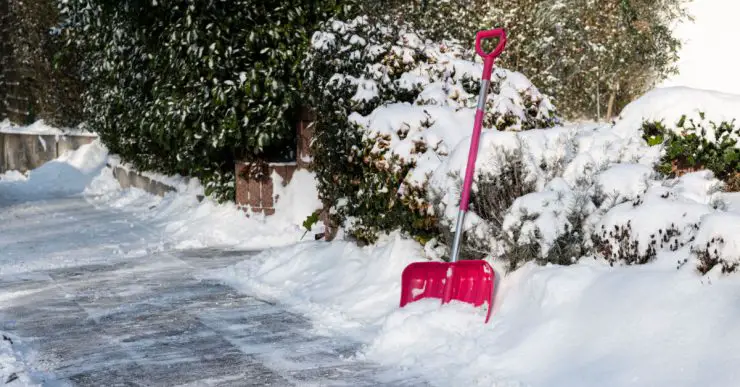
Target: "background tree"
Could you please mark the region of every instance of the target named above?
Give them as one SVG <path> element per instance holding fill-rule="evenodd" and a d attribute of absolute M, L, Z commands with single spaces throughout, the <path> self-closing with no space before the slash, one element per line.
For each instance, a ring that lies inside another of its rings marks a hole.
<path fill-rule="evenodd" d="M 684 0 L 497 0 L 497 8 L 488 15 L 488 24 L 506 27 L 512 39 L 502 58 L 502 64 L 530 76 L 537 85 L 553 96 L 559 108 L 568 118 L 611 118 L 625 105 L 676 71 L 675 64 L 680 43 L 672 34 L 671 26 L 676 22 L 687 18 Z"/>

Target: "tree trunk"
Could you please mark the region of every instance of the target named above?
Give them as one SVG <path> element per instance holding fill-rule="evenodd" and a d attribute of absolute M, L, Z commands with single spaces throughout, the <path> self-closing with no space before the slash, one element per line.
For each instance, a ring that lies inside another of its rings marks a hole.
<path fill-rule="evenodd" d="M 608 120 L 612 118 L 613 117 L 615 101 L 616 99 L 616 90 L 612 90 L 610 96 L 607 109 L 607 114 L 606 119 Z"/>

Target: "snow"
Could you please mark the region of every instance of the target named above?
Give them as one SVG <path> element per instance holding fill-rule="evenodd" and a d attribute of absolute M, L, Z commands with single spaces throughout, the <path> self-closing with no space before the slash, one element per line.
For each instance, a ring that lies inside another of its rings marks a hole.
<path fill-rule="evenodd" d="M 0 175 L 0 199 L 12 202 L 40 200 L 57 197 L 82 195 L 97 206 L 119 209 L 163 227 L 164 234 L 176 248 L 193 248 L 217 246 L 244 249 L 259 249 L 295 243 L 304 237 L 303 221 L 317 209 L 321 207 L 312 173 L 305 171 L 296 171 L 294 180 L 284 188 L 279 180 L 275 190 L 275 195 L 280 195 L 275 216 L 267 217 L 256 213 L 248 217 L 232 203 L 220 204 L 209 198 L 198 200 L 204 189 L 196 179 L 148 174 L 152 178 L 174 186 L 177 190 L 160 198 L 136 188 L 122 190 L 107 165 L 126 166 L 114 157 L 109 157 L 108 152 L 98 139 L 72 152 L 68 152 L 57 159 L 29 172 L 27 176 L 12 170 Z M 316 224 L 306 238 L 313 239 L 313 235 L 323 231 L 323 224 Z"/>
<path fill-rule="evenodd" d="M 651 167 L 644 165 L 628 163 L 617 164 L 605 170 L 597 175 L 597 181 L 601 186 L 604 193 L 616 197 L 618 201 L 625 200 L 633 200 L 639 196 L 647 190 L 650 179 L 655 177 L 656 173 Z"/>
<path fill-rule="evenodd" d="M 700 112 L 706 119 L 718 123 L 722 121 L 731 121 L 740 117 L 740 95 L 729 94 L 713 91 L 680 87 L 654 89 L 626 106 L 620 114 L 620 118 L 614 128 L 615 132 L 623 136 L 636 134 L 644 121 L 663 121 L 668 129 L 673 129 L 678 121 L 685 115 L 687 119 L 701 120 Z M 708 131 L 707 136 L 712 138 L 712 133 Z"/>
<path fill-rule="evenodd" d="M 59 128 L 46 124 L 43 120 L 39 120 L 30 125 L 20 126 L 12 123 L 7 119 L 0 121 L 0 133 L 15 133 L 26 134 L 49 135 L 65 135 L 88 136 L 97 137 L 95 133 L 90 132 L 83 126 L 75 128 Z"/>
<path fill-rule="evenodd" d="M 209 198 L 198 200 L 198 196 L 203 192 L 203 187 L 192 181 L 186 187 L 180 186 L 176 192 L 169 193 L 161 198 L 153 196 L 135 188 L 122 190 L 112 176 L 112 172 L 106 168 L 91 184 L 86 193 L 90 201 L 99 206 L 118 208 L 162 227 L 165 235 L 174 248 L 183 249 L 215 247 L 234 249 L 255 250 L 292 244 L 301 240 L 305 232 L 301 223 L 315 210 L 314 205 L 319 205 L 312 174 L 304 173 L 297 173 L 298 179 L 285 187 L 278 188 L 277 192 L 282 193 L 282 199 L 278 202 L 276 215 L 268 217 L 260 214 L 252 214 L 248 216 L 233 203 L 220 204 Z M 313 239 L 313 235 L 322 231 L 324 227 L 320 224 L 315 226 L 306 237 Z"/>
<path fill-rule="evenodd" d="M 22 175 L 16 171 L 10 171 L 0 176 L 0 198 L 21 201 L 36 200 L 51 197 L 71 195 L 81 193 L 95 176 L 99 174 L 105 163 L 108 153 L 100 143 L 98 139 L 92 143 L 84 145 L 74 152 L 67 152 L 55 160 L 49 162 L 34 170 L 30 171 L 27 176 Z"/>
<path fill-rule="evenodd" d="M 505 216 L 503 230 L 522 230 L 519 243 L 527 243 L 536 229 L 542 257 L 570 223 L 566 210 L 576 204 L 585 206 L 584 233 L 607 231 L 604 244 L 616 251 L 635 245 L 635 254 L 647 254 L 652 246 L 654 258 L 650 263 L 637 266 L 609 265 L 609 256 L 574 257 L 575 266 L 526 264 L 513 272 L 505 272 L 506 263 L 491 256 L 486 257 L 496 268 L 498 281 L 491 324 L 484 325 L 481 311 L 464 304 L 440 305 L 438 300 L 425 300 L 399 309 L 401 271 L 408 263 L 440 258 L 429 244 L 424 248 L 393 233 L 375 245 L 360 248 L 350 242 L 308 243 L 268 251 L 234 266 L 204 274 L 251 294 L 281 302 L 311 317 L 318 333 L 349 332 L 367 345 L 356 357 L 421 372 L 436 385 L 528 385 L 607 386 L 702 385 L 733 386 L 740 375 L 740 356 L 734 343 L 740 342 L 740 281 L 736 275 L 724 275 L 714 270 L 704 277 L 697 272 L 697 251 L 706 242 L 716 243 L 725 263 L 740 262 L 739 196 L 719 191 L 721 184 L 709 171 L 697 171 L 672 180 L 660 177 L 653 169 L 661 154 L 660 147 L 648 147 L 638 133 L 644 119 L 664 119 L 668 125 L 699 106 L 709 119 L 729 119 L 737 112 L 736 97 L 702 90 L 676 88 L 655 90 L 627 107 L 615 125 L 577 124 L 548 129 L 517 132 L 484 131 L 476 168 L 480 172 L 501 173 L 503 151 L 521 151 L 527 179 L 534 182 L 535 192 L 517 198 Z M 428 185 L 443 194 L 444 215 L 451 227 L 457 214 L 460 181 L 450 175 L 462 175 L 468 157 L 469 131 L 455 108 L 438 103 L 431 105 L 392 104 L 378 108 L 368 116 L 352 115 L 352 120 L 378 135 L 377 147 L 414 160 L 416 166 L 405 180 L 419 185 L 429 176 Z M 410 144 L 419 139 L 437 147 L 420 154 L 410 153 Z M 651 238 L 670 229 L 677 230 L 664 245 L 651 245 Z M 608 236 L 614 226 L 630 228 L 628 241 Z M 471 213 L 465 229 L 481 226 L 481 219 Z M 598 206 L 592 201 L 598 188 L 606 197 Z"/>
<path fill-rule="evenodd" d="M 393 232 L 372 246 L 360 247 L 350 241 L 318 242 L 302 237 L 301 221 L 320 205 L 311 172 L 298 171 L 289 185 L 276 184 L 277 214 L 272 217 L 247 216 L 234 205 L 196 199 L 202 188 L 197 181 L 188 180 L 161 198 L 133 188 L 121 189 L 106 164 L 116 162 L 98 140 L 24 175 L 11 171 L 0 176 L 0 199 L 21 202 L 76 195 L 107 211 L 121 211 L 156 236 L 123 252 L 124 246 L 110 246 L 122 258 L 140 258 L 164 249 L 267 249 L 255 256 L 225 268 L 201 272 L 199 278 L 220 281 L 252 296 L 280 303 L 311 318 L 314 333 L 331 337 L 350 336 L 364 344 L 352 357 L 421 372 L 433 385 L 632 386 L 734 386 L 740 374 L 740 308 L 740 278 L 713 270 L 707 276 L 696 273 L 696 252 L 709 242 L 729 265 L 740 261 L 740 200 L 736 194 L 718 192 L 719 183 L 708 170 L 692 173 L 673 180 L 660 179 L 651 172 L 659 153 L 634 135 L 645 113 L 671 117 L 672 108 L 662 97 L 678 103 L 682 88 L 652 93 L 625 111 L 624 118 L 615 125 L 571 125 L 551 129 L 520 132 L 485 131 L 478 163 L 481 171 L 499 172 L 501 149 L 521 149 L 527 177 L 535 183 L 536 191 L 516 199 L 505 220 L 506 226 L 543 231 L 542 255 L 568 222 L 562 211 L 579 196 L 592 193 L 591 180 L 616 199 L 598 207 L 587 202 L 590 223 L 597 230 L 629 225 L 642 254 L 656 230 L 674 227 L 681 231 L 676 248 L 659 248 L 653 263 L 637 266 L 611 266 L 601 258 L 577 257 L 575 266 L 529 264 L 507 273 L 502 259 L 487 257 L 496 270 L 497 283 L 491 324 L 483 324 L 482 311 L 457 302 L 444 306 L 432 299 L 399 308 L 401 271 L 410 263 L 429 260 L 428 249 Z M 392 149 L 402 149 L 403 140 L 423 134 L 427 141 L 446 139 L 445 147 L 423 153 L 419 168 L 434 175 L 429 182 L 446 193 L 447 214 L 456 216 L 458 183 L 447 174 L 463 171 L 469 142 L 449 106 L 398 105 L 384 107 L 369 117 L 353 117 L 392 139 Z M 734 102 L 723 106 L 724 95 L 691 90 L 719 115 L 731 113 Z M 0 365 L 11 370 L 24 369 L 15 350 L 0 342 Z M 2 268 L 8 275 L 62 262 L 40 262 L 29 260 Z M 449 122 L 441 119 L 420 134 L 421 121 L 427 116 L 440 117 L 449 114 Z M 538 214 L 533 220 L 515 215 L 523 210 Z M 82 260 L 107 260 L 106 256 L 87 257 L 78 245 Z M 396 132 L 407 123 L 408 134 L 403 138 Z M 469 228 L 480 221 L 471 213 Z"/>
<path fill-rule="evenodd" d="M 216 278 L 245 292 L 285 303 L 312 318 L 317 331 L 329 334 L 336 331 L 349 332 L 367 344 L 357 357 L 395 366 L 419 370 L 435 385 L 521 385 L 614 386 L 695 385 L 732 386 L 739 375 L 740 355 L 735 348 L 740 336 L 740 311 L 735 306 L 740 300 L 740 282 L 736 279 L 724 279 L 708 283 L 691 270 L 648 265 L 628 268 L 614 268 L 598 263 L 543 267 L 530 264 L 506 276 L 500 275 L 492 322 L 486 326 L 478 310 L 463 304 L 440 305 L 438 300 L 426 300 L 398 309 L 400 274 L 407 263 L 424 260 L 423 254 L 413 242 L 394 236 L 376 246 L 361 248 L 347 242 L 309 243 L 267 252 L 231 267 L 209 273 L 207 278 Z"/>
<path fill-rule="evenodd" d="M 740 213 L 715 213 L 704 217 L 696 236 L 695 245 L 698 250 L 706 249 L 722 257 L 722 261 L 726 262 L 730 265 L 740 265 L 740 237 Z"/>
<path fill-rule="evenodd" d="M 727 93 L 740 94 L 740 80 L 737 76 L 736 64 L 740 58 L 737 50 L 727 44 L 729 37 L 736 36 L 740 31 L 740 26 L 737 22 L 736 17 L 740 12 L 740 3 L 727 0 L 693 0 L 688 3 L 688 11 L 695 18 L 694 22 L 687 21 L 676 26 L 674 34 L 683 42 L 683 46 L 679 53 L 679 60 L 676 64 L 680 74 L 671 77 L 662 83 L 664 87 L 681 86 L 719 91 Z"/>
<path fill-rule="evenodd" d="M 30 367 L 30 358 L 32 354 L 31 350 L 24 345 L 19 338 L 4 332 L 0 331 L 0 384 L 12 386 L 42 386 L 40 375 L 37 371 Z"/>

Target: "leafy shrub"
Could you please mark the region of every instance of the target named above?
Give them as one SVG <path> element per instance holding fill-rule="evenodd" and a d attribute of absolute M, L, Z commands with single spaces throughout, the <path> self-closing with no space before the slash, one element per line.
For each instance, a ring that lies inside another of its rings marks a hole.
<path fill-rule="evenodd" d="M 71 50 L 80 53 L 83 77 L 87 87 L 83 95 L 85 120 L 110 149 L 140 169 L 191 175 L 204 181 L 207 193 L 223 198 L 231 198 L 233 191 L 233 160 L 241 159 L 289 158 L 294 147 L 293 114 L 299 97 L 300 75 L 299 63 L 312 31 L 318 22 L 327 19 L 334 8 L 334 1 L 272 1 L 238 0 L 232 1 L 180 0 L 142 1 L 69 0 L 60 2 L 60 9 L 67 19 L 63 32 Z"/>
<path fill-rule="evenodd" d="M 704 115 L 700 114 L 700 120 L 688 119 L 684 116 L 679 121 L 674 128 L 669 129 L 661 122 L 645 122 L 642 127 L 643 137 L 650 145 L 664 145 L 664 151 L 657 170 L 664 174 L 672 177 L 690 171 L 705 169 L 711 170 L 716 177 L 726 182 L 728 190 L 735 191 L 740 190 L 739 182 L 740 170 L 740 148 L 737 143 L 740 138 L 740 127 L 736 127 L 735 121 L 717 123 L 713 121 L 706 121 Z"/>
<path fill-rule="evenodd" d="M 568 164 L 564 154 L 545 158 L 520 139 L 512 144 L 507 138 L 499 138 L 500 145 L 486 149 L 482 157 L 485 161 L 476 179 L 471 200 L 471 214 L 472 228 L 468 229 L 463 237 L 462 257 L 466 259 L 494 256 L 497 261 L 506 263 L 507 270 L 514 270 L 530 260 L 541 264 L 550 263 L 568 265 L 592 251 L 589 238 L 590 217 L 597 211 L 595 203 L 604 203 L 603 194 L 595 182 L 585 179 L 578 179 L 572 187 L 560 177 L 564 172 L 563 164 Z M 456 219 L 457 201 L 450 202 L 450 190 L 463 184 L 459 175 L 453 175 L 447 186 L 435 180 L 429 186 L 435 198 L 434 205 L 442 230 L 439 241 L 449 248 L 453 235 L 453 229 Z M 557 137 L 570 137 L 561 132 L 544 146 L 549 146 L 560 143 L 566 150 L 570 145 L 560 141 Z M 541 139 L 542 133 L 536 133 L 533 137 Z"/>
<path fill-rule="evenodd" d="M 407 23 L 391 23 L 392 17 L 382 23 L 363 16 L 345 21 L 335 19 L 328 22 L 313 36 L 311 49 L 305 63 L 308 99 L 317 112 L 318 122 L 312 148 L 320 195 L 336 224 L 347 226 L 351 234 L 363 241 L 373 241 L 379 232 L 400 229 L 425 241 L 437 235 L 437 219 L 428 197 L 427 180 L 435 160 L 444 159 L 455 144 L 445 140 L 465 130 L 456 126 L 461 122 L 470 122 L 476 103 L 481 64 L 473 62 L 476 54 L 451 41 L 435 42 L 422 39 Z M 550 101 L 520 74 L 497 69 L 487 104 L 486 126 L 500 130 L 522 130 L 555 125 L 558 121 Z"/>

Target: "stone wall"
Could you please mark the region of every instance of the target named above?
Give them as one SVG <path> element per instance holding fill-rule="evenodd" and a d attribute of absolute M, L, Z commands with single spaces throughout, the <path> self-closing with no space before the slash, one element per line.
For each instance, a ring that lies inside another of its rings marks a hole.
<path fill-rule="evenodd" d="M 142 175 L 142 174 L 132 169 L 127 169 L 120 166 L 112 167 L 113 176 L 118 181 L 122 188 L 127 188 L 132 187 L 141 189 L 153 195 L 163 196 L 169 192 L 177 191 L 175 188 L 161 182 Z"/>
<path fill-rule="evenodd" d="M 92 142 L 97 137 L 89 136 L 65 135 L 46 135 L 15 133 L 6 133 L 0 132 L 0 173 L 10 170 L 16 170 L 23 172 L 37 168 L 49 161 L 53 160 L 62 155 L 65 151 L 74 150 L 85 144 Z"/>

